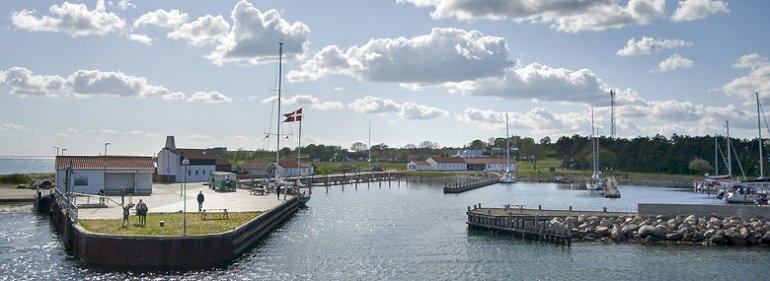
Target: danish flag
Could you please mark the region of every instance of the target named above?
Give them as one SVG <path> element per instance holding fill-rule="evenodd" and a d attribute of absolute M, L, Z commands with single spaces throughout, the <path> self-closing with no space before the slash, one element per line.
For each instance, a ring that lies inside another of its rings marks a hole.
<path fill-rule="evenodd" d="M 292 112 L 284 114 L 283 115 L 285 118 L 286 119 L 282 122 L 293 122 L 302 121 L 302 108 L 301 108 Z"/>

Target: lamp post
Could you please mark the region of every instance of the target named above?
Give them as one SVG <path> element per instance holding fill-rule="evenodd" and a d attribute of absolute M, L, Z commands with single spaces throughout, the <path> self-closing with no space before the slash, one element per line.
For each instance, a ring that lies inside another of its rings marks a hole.
<path fill-rule="evenodd" d="M 56 156 L 59 156 L 60 152 L 60 150 L 61 148 L 54 146 L 53 148 L 57 149 L 56 150 Z"/>
<path fill-rule="evenodd" d="M 186 183 L 187 167 L 190 163 L 189 159 L 184 159 L 181 164 L 182 164 L 184 172 L 184 178 L 182 188 L 183 212 L 183 236 L 186 236 Z"/>
<path fill-rule="evenodd" d="M 107 147 L 112 144 L 108 142 L 104 144 L 104 156 L 107 156 Z"/>
<path fill-rule="evenodd" d="M 67 149 L 66 148 L 62 148 L 61 151 L 61 155 L 64 156 L 65 152 Z"/>

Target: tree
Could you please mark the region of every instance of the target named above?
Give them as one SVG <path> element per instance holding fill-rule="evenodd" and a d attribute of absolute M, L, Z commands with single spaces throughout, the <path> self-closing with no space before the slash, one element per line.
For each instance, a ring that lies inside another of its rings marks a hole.
<path fill-rule="evenodd" d="M 711 164 L 707 161 L 698 157 L 696 157 L 689 161 L 688 166 L 689 169 L 700 173 L 704 173 L 713 169 L 711 166 Z"/>
<path fill-rule="evenodd" d="M 473 141 L 468 145 L 468 148 L 473 149 L 483 149 L 485 145 L 485 143 L 481 140 L 477 139 Z"/>
<path fill-rule="evenodd" d="M 418 148 L 417 147 L 417 146 L 411 143 L 409 143 L 405 145 L 404 144 L 403 149 L 405 149 L 410 150 Z"/>
<path fill-rule="evenodd" d="M 369 147 L 365 144 L 361 142 L 356 142 L 352 144 L 350 150 L 356 152 L 362 152 L 367 150 L 368 148 Z"/>
<path fill-rule="evenodd" d="M 419 148 L 426 149 L 434 149 L 438 148 L 438 144 L 427 140 L 423 141 L 418 145 Z"/>

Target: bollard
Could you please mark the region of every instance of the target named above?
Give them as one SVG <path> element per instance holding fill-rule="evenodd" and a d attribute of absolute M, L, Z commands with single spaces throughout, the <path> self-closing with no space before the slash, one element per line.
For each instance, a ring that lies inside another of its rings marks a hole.
<path fill-rule="evenodd" d="M 471 211 L 471 207 L 469 206 L 467 206 L 467 211 Z"/>
<path fill-rule="evenodd" d="M 542 210 L 542 209 L 541 205 L 538 205 L 538 210 Z"/>
<path fill-rule="evenodd" d="M 479 208 L 481 208 L 482 204 L 481 206 L 481 203 L 478 203 Z"/>
<path fill-rule="evenodd" d="M 573 211 L 573 206 L 569 206 L 569 210 L 570 212 Z"/>
<path fill-rule="evenodd" d="M 160 227 L 164 227 L 165 225 L 165 221 L 159 221 L 159 223 Z"/>
<path fill-rule="evenodd" d="M 605 212 L 607 212 L 607 207 L 603 207 L 603 212 L 607 213 Z"/>

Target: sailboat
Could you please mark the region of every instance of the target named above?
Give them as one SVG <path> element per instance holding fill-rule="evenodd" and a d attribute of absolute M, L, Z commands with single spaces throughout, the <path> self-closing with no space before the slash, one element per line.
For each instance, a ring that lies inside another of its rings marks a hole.
<path fill-rule="evenodd" d="M 759 98 L 758 93 L 755 93 L 757 108 L 758 149 L 760 176 L 754 180 L 745 180 L 736 185 L 732 186 L 726 193 L 725 200 L 729 203 L 741 203 L 739 204 L 754 203 L 760 197 L 766 194 L 767 190 L 770 185 L 770 178 L 766 178 L 764 175 L 764 159 L 762 131 L 761 122 L 763 115 Z"/>
<path fill-rule="evenodd" d="M 591 111 L 591 116 L 592 138 L 592 170 L 593 170 L 591 178 L 587 180 L 586 185 L 587 190 L 603 190 L 605 182 L 599 169 L 598 141 L 596 137 L 596 131 L 594 123 L 594 112 L 592 106 Z"/>
<path fill-rule="evenodd" d="M 506 113 L 506 169 L 504 174 L 500 177 L 499 182 L 502 183 L 515 183 L 516 179 L 514 174 L 515 172 L 515 166 L 512 167 L 510 159 L 510 144 L 509 127 L 508 116 Z"/>

